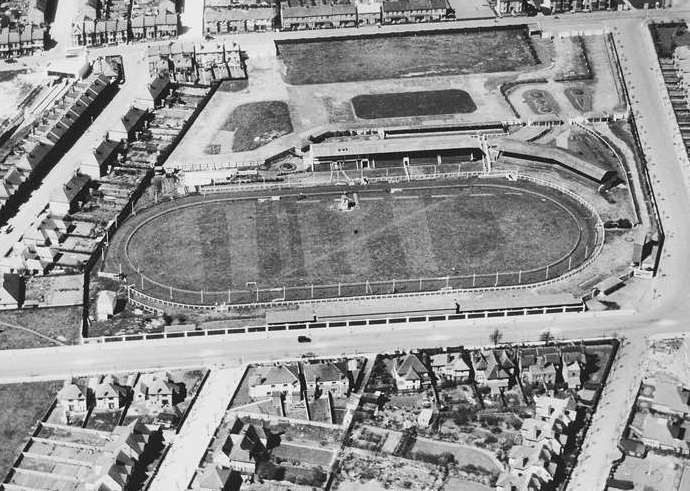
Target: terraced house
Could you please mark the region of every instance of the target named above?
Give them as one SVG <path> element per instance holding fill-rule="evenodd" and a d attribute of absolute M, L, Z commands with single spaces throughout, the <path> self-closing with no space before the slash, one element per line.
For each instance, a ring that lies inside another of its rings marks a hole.
<path fill-rule="evenodd" d="M 220 34 L 232 32 L 261 32 L 273 29 L 274 20 L 276 16 L 276 11 L 272 5 L 256 2 L 244 5 L 230 4 L 211 7 L 207 7 L 204 12 L 204 28 L 206 33 L 211 34 Z"/>
<path fill-rule="evenodd" d="M 288 0 L 285 2 L 281 3 L 281 24 L 283 28 L 292 30 L 313 29 L 340 27 L 355 27 L 357 24 L 357 11 L 355 5 L 348 2 L 343 3 L 329 2 L 325 1 L 321 3 L 312 3 L 301 0 Z"/>
<path fill-rule="evenodd" d="M 448 5 L 447 0 L 396 0 L 384 2 L 382 6 L 382 24 L 388 24 L 411 23 L 441 21 L 446 17 L 448 10 Z"/>

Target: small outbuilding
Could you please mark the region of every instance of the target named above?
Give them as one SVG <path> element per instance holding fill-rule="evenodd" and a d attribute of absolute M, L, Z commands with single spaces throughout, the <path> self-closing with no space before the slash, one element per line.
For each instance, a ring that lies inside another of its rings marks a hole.
<path fill-rule="evenodd" d="M 98 293 L 96 305 L 96 318 L 98 321 L 102 321 L 106 320 L 114 315 L 117 302 L 117 297 L 115 291 L 103 290 Z"/>

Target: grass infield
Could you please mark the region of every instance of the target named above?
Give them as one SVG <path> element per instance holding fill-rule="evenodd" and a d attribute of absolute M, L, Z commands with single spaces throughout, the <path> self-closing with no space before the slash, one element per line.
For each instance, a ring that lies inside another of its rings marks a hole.
<path fill-rule="evenodd" d="M 150 279 L 182 289 L 214 291 L 246 288 L 246 282 L 256 282 L 263 288 L 344 282 L 355 282 L 525 270 L 544 266 L 567 255 L 589 229 L 584 223 L 587 213 L 576 203 L 561 196 L 554 198 L 549 189 L 501 181 L 496 184 L 485 183 L 467 184 L 448 183 L 431 187 L 408 186 L 393 194 L 372 186 L 358 189 L 360 204 L 354 211 L 345 212 L 334 209 L 340 192 L 321 189 L 305 190 L 303 200 L 294 195 L 284 195 L 278 200 L 260 199 L 256 196 L 242 198 L 220 197 L 203 201 L 181 201 L 161 210 L 153 209 L 130 222 L 110 247 L 111 267 L 117 268 L 115 261 L 132 262 Z"/>
<path fill-rule="evenodd" d="M 397 93 L 360 95 L 353 98 L 352 103 L 355 113 L 358 117 L 366 119 L 438 115 L 474 112 L 477 108 L 472 98 L 466 91 L 454 89 L 446 90 L 405 92 Z"/>

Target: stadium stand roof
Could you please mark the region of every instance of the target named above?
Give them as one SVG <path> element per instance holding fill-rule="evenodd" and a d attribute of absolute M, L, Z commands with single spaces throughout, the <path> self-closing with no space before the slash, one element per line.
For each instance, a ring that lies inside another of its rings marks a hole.
<path fill-rule="evenodd" d="M 479 148 L 479 143 L 476 138 L 466 135 L 436 135 L 421 137 L 357 140 L 345 141 L 334 141 L 312 144 L 311 147 L 312 157 L 316 159 L 331 157 L 344 157 L 352 155 L 362 155 L 440 151 L 445 150 L 471 148 Z"/>
<path fill-rule="evenodd" d="M 562 149 L 554 147 L 538 144 L 525 142 L 507 138 L 500 141 L 497 147 L 499 151 L 509 156 L 515 156 L 529 160 L 535 160 L 560 165 L 576 173 L 600 183 L 604 181 L 616 172 L 598 166 L 576 156 Z"/>

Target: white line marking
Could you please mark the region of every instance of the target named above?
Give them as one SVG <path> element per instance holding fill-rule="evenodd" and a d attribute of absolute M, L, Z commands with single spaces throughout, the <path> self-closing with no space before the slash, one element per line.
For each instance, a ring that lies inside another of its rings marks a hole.
<path fill-rule="evenodd" d="M 477 197 L 490 196 L 494 196 L 494 194 L 490 193 L 478 193 L 474 194 L 470 194 L 471 197 Z"/>

